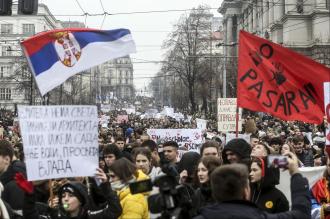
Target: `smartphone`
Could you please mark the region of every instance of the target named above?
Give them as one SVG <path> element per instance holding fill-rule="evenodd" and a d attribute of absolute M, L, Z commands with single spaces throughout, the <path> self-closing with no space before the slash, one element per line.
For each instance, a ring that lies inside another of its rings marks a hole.
<path fill-rule="evenodd" d="M 288 164 L 288 161 L 286 156 L 280 155 L 269 155 L 268 158 L 268 167 L 283 168 L 287 168 Z"/>
<path fill-rule="evenodd" d="M 153 185 L 150 179 L 146 179 L 148 180 L 143 180 L 135 182 L 129 184 L 129 187 L 132 195 L 133 194 L 142 193 L 147 192 L 152 190 L 153 186 Z"/>

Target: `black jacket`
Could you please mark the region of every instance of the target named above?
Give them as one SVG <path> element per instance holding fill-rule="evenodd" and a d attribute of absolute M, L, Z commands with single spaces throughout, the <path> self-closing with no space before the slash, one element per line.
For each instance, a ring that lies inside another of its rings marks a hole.
<path fill-rule="evenodd" d="M 195 190 L 194 199 L 194 208 L 198 211 L 196 212 L 200 213 L 199 210 L 203 207 L 207 205 L 214 204 L 215 202 L 215 201 L 212 196 L 211 188 L 209 184 L 210 183 L 205 183 L 207 184 L 202 184 L 199 188 Z"/>
<path fill-rule="evenodd" d="M 207 206 L 201 209 L 201 214 L 193 219 L 311 219 L 311 203 L 309 197 L 309 188 L 307 179 L 303 178 L 301 174 L 296 174 L 291 177 L 291 180 L 292 210 L 280 213 L 271 214 L 258 208 L 256 205 L 251 202 L 247 201 L 239 200 L 227 202 L 218 203 L 210 206 Z"/>
<path fill-rule="evenodd" d="M 80 191 L 82 196 L 83 196 L 86 203 L 82 208 L 80 215 L 75 218 L 84 219 L 115 219 L 119 217 L 122 213 L 122 209 L 118 197 L 114 191 L 113 192 L 110 186 L 110 183 L 104 183 L 100 185 L 103 192 L 107 199 L 107 205 L 105 208 L 98 211 L 91 211 L 88 205 L 88 199 L 86 191 L 82 191 L 81 187 L 75 187 Z M 74 219 L 69 217 L 61 207 L 56 209 L 48 209 L 48 211 L 42 213 L 38 211 L 36 207 L 35 196 L 26 194 L 24 202 L 23 215 L 25 219 Z"/>
<path fill-rule="evenodd" d="M 4 190 L 2 194 L 1 193 L 1 198 L 9 204 L 13 210 L 22 210 L 23 205 L 24 193 L 17 185 L 15 180 L 14 178 L 16 173 L 20 172 L 24 175 L 26 175 L 26 168 L 24 163 L 18 160 L 14 160 L 8 168 L 0 177 L 0 181 L 3 185 L 4 186 Z"/>
<path fill-rule="evenodd" d="M 289 210 L 289 203 L 284 194 L 274 186 L 279 184 L 279 180 L 280 176 L 278 168 L 268 167 L 267 163 L 267 159 L 264 159 L 264 163 L 265 163 L 263 172 L 265 174 L 259 182 L 251 184 L 251 201 L 257 205 L 261 209 L 266 211 L 270 213 L 275 213 L 284 212 Z"/>

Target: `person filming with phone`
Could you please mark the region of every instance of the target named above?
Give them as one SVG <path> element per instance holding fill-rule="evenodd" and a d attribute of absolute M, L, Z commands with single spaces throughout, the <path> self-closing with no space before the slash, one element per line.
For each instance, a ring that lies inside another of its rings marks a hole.
<path fill-rule="evenodd" d="M 311 218 L 311 203 L 309 197 L 309 189 L 308 180 L 299 173 L 297 156 L 290 152 L 286 154 L 288 163 L 287 168 L 291 176 L 291 186 L 292 210 L 273 214 L 258 208 L 254 203 L 250 201 L 251 197 L 251 192 L 249 180 L 249 173 L 246 165 L 238 164 L 234 164 L 224 165 L 215 169 L 211 175 L 211 184 L 212 194 L 216 202 L 216 205 L 207 206 L 200 209 L 200 214 L 194 219 L 213 219 L 217 218 L 226 219 L 257 219 L 261 218 L 266 219 L 288 219 L 295 218 L 303 219 Z"/>

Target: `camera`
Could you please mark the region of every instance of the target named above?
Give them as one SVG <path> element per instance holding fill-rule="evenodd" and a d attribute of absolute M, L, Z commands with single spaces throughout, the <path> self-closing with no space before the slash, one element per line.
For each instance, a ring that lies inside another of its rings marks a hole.
<path fill-rule="evenodd" d="M 158 218 L 167 219 L 176 219 L 191 218 L 189 213 L 192 208 L 192 204 L 191 195 L 186 187 L 186 186 L 178 184 L 178 174 L 175 165 L 168 163 L 170 162 L 162 162 L 162 170 L 164 174 L 157 177 L 153 180 L 146 180 L 130 183 L 129 187 L 132 194 L 143 193 L 147 192 L 152 190 L 153 186 L 157 187 L 159 190 L 159 194 L 156 194 L 149 196 L 148 201 L 149 208 L 152 213 L 156 214 L 161 213 L 161 216 Z"/>
<path fill-rule="evenodd" d="M 286 156 L 280 155 L 269 155 L 268 158 L 268 167 L 281 168 L 287 168 L 288 164 L 288 161 Z"/>

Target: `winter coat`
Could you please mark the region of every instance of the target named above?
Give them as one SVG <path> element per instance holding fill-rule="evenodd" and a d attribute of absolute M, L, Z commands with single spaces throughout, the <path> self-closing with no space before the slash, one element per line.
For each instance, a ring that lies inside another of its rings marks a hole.
<path fill-rule="evenodd" d="M 139 219 L 150 219 L 147 201 L 146 194 L 138 193 L 140 194 L 131 194 L 130 190 L 128 186 L 124 187 L 124 188 L 117 192 L 123 211 L 119 219 Z M 138 170 L 138 174 L 136 180 L 138 181 L 148 179 L 148 175 L 147 177 L 141 170 Z"/>
<path fill-rule="evenodd" d="M 2 199 L 10 205 L 12 209 L 16 212 L 20 212 L 21 211 L 23 207 L 24 193 L 17 185 L 14 178 L 16 173 L 21 173 L 26 176 L 26 168 L 24 163 L 18 160 L 14 160 L 8 168 L 0 177 L 0 181 L 3 185 L 4 186 L 4 190 L 2 194 Z"/>
<path fill-rule="evenodd" d="M 212 193 L 211 188 L 209 183 L 205 183 L 207 184 L 202 184 L 200 187 L 195 190 L 194 199 L 194 207 L 199 213 L 199 209 L 207 205 L 214 204 L 215 202 L 215 201 L 212 196 Z"/>
<path fill-rule="evenodd" d="M 201 214 L 193 219 L 290 219 L 294 218 L 299 219 L 310 219 L 311 215 L 311 204 L 309 199 L 308 180 L 298 173 L 291 176 L 291 194 L 293 198 L 292 201 L 292 209 L 293 210 L 279 213 L 271 214 L 258 208 L 255 204 L 249 201 L 239 200 L 228 201 L 228 202 L 217 203 L 213 205 L 205 207 L 201 209 Z"/>
<path fill-rule="evenodd" d="M 265 164 L 263 168 L 264 175 L 260 181 L 255 183 L 251 183 L 251 201 L 257 205 L 261 209 L 270 213 L 275 213 L 284 212 L 289 210 L 289 203 L 287 199 L 283 193 L 274 186 L 278 185 L 280 176 L 278 168 L 268 167 L 267 163 L 265 158 L 264 161 Z"/>
<path fill-rule="evenodd" d="M 34 194 L 25 194 L 24 204 L 23 211 L 23 215 L 25 219 L 115 219 L 119 217 L 122 212 L 119 200 L 115 192 L 111 190 L 110 183 L 102 183 L 100 186 L 107 200 L 107 206 L 102 209 L 97 211 L 93 211 L 89 210 L 88 196 L 87 191 L 84 187 L 83 184 L 75 182 L 71 182 L 70 185 L 74 187 L 78 190 L 80 194 L 83 198 L 85 203 L 81 208 L 80 214 L 76 217 L 71 217 L 67 215 L 61 204 L 61 200 L 60 198 L 59 208 L 54 209 L 48 208 L 48 211 L 42 213 L 37 209 Z M 59 194 L 62 192 L 60 187 Z M 68 184 L 62 185 L 64 186 Z"/>
<path fill-rule="evenodd" d="M 312 167 L 314 166 L 314 162 L 313 153 L 311 150 L 302 150 L 304 151 L 300 154 L 297 154 L 298 159 L 302 162 L 304 167 Z"/>

